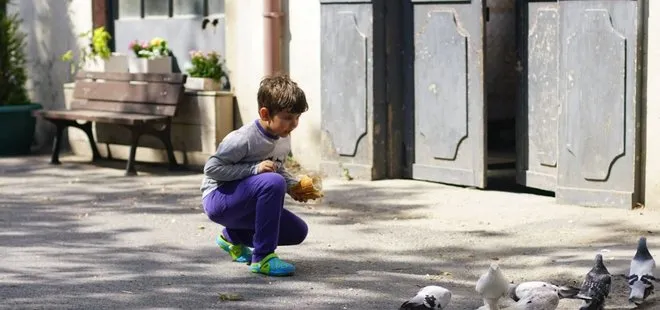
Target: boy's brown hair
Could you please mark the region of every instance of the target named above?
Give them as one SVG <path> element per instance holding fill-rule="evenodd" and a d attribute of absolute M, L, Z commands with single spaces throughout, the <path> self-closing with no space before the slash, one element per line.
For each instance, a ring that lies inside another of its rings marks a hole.
<path fill-rule="evenodd" d="M 258 92 L 258 100 L 259 110 L 263 107 L 267 108 L 271 117 L 282 111 L 294 114 L 301 114 L 308 110 L 308 105 L 304 91 L 298 87 L 297 83 L 291 80 L 288 75 L 281 74 L 277 74 L 265 77 L 261 82 Z"/>

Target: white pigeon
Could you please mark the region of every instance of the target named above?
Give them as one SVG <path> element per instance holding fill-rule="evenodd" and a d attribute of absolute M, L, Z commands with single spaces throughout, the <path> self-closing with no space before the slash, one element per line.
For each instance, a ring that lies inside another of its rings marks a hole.
<path fill-rule="evenodd" d="M 611 280 L 611 276 L 603 262 L 603 258 L 601 254 L 597 254 L 595 258 L 595 264 L 585 277 L 581 287 L 580 291 L 576 296 L 576 298 L 584 300 L 584 304 L 578 309 L 583 310 L 600 310 L 604 309 L 605 299 L 610 294 Z"/>
<path fill-rule="evenodd" d="M 580 289 L 575 287 L 569 286 L 558 286 L 547 282 L 539 281 L 530 281 L 517 284 L 509 284 L 508 296 L 516 302 L 527 297 L 531 293 L 540 289 L 547 289 L 553 291 L 560 298 L 574 298 L 578 294 Z"/>
<path fill-rule="evenodd" d="M 448 289 L 440 286 L 426 286 L 419 290 L 417 294 L 403 303 L 399 309 L 402 310 L 406 309 L 411 310 L 419 310 L 442 309 L 447 309 L 447 307 L 450 302 L 452 294 Z"/>
<path fill-rule="evenodd" d="M 494 310 L 499 310 L 500 308 L 498 304 L 499 299 L 505 296 L 508 290 L 509 286 L 508 282 L 501 271 L 497 263 L 491 263 L 491 264 L 487 272 L 480 276 L 475 287 L 476 292 L 481 296 L 487 309 Z"/>
<path fill-rule="evenodd" d="M 635 254 L 632 260 L 631 259 L 629 274 L 627 279 L 630 290 L 629 301 L 638 305 L 642 304 L 650 294 L 653 294 L 654 286 L 651 281 L 657 281 L 654 276 L 654 271 L 656 264 L 647 247 L 647 241 L 645 237 L 641 237 L 638 242 L 638 246 Z"/>
<path fill-rule="evenodd" d="M 550 287 L 542 287 L 531 288 L 524 291 L 525 295 L 514 304 L 506 308 L 512 310 L 555 310 L 558 306 L 560 298 L 558 292 Z"/>

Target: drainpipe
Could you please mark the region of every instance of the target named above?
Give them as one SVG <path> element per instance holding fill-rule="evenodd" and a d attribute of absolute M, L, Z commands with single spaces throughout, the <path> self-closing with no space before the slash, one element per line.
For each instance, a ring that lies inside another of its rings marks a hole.
<path fill-rule="evenodd" d="M 263 0 L 264 11 L 263 15 L 264 17 L 264 71 L 265 75 L 270 75 L 279 72 L 281 69 L 281 31 L 282 19 L 284 15 L 281 9 L 281 0 Z"/>

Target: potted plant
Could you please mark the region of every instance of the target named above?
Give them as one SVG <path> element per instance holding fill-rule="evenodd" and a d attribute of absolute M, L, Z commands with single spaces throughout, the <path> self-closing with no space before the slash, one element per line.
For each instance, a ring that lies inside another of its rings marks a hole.
<path fill-rule="evenodd" d="M 172 53 L 164 39 L 157 37 L 147 42 L 140 42 L 136 40 L 129 44 L 129 49 L 134 52 L 134 57 L 131 57 L 129 61 L 129 71 L 133 73 L 172 73 L 172 61 L 171 57 Z"/>
<path fill-rule="evenodd" d="M 97 28 L 80 34 L 78 37 L 89 38 L 90 42 L 88 46 L 80 50 L 80 58 L 76 64 L 73 60 L 74 56 L 72 50 L 67 51 L 60 57 L 64 61 L 70 62 L 71 66 L 70 72 L 73 75 L 82 68 L 86 71 L 99 72 L 128 72 L 128 60 L 126 55 L 111 52 L 108 43 L 112 36 L 104 29 L 106 28 L 102 26 Z"/>
<path fill-rule="evenodd" d="M 185 88 L 197 90 L 216 91 L 229 89 L 228 78 L 225 69 L 225 62 L 217 52 L 213 51 L 206 53 L 206 54 L 200 51 L 191 51 L 190 54 L 192 66 L 187 69 L 188 76 Z"/>
<path fill-rule="evenodd" d="M 30 102 L 25 85 L 27 81 L 25 49 L 26 45 L 26 35 L 20 31 L 20 20 L 17 14 L 8 15 L 6 11 L 8 0 L 0 0 L 0 155 L 20 155 L 29 153 L 34 136 L 36 120 L 32 114 L 34 110 L 41 109 L 41 105 Z"/>

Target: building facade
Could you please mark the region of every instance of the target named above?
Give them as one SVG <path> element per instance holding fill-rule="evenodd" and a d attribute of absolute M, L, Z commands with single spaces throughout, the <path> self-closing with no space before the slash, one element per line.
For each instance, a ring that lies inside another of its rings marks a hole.
<path fill-rule="evenodd" d="M 29 35 L 33 34 L 28 47 L 33 63 L 31 70 L 33 96 L 47 108 L 63 106 L 62 85 L 68 80 L 67 65 L 57 61 L 59 55 L 76 44 L 75 34 L 103 24 L 113 33 L 116 52 L 124 52 L 129 41 L 159 36 L 168 39 L 180 66 L 184 67 L 189 49 L 214 49 L 226 55 L 232 89 L 237 102 L 235 127 L 256 117 L 256 90 L 262 76 L 272 70 L 287 71 L 306 91 L 310 107 L 293 136 L 293 154 L 305 167 L 324 170 L 330 176 L 346 176 L 365 179 L 408 178 L 481 188 L 489 186 L 489 175 L 500 166 L 516 169 L 516 181 L 523 186 L 554 192 L 559 203 L 630 208 L 642 204 L 655 209 L 660 203 L 660 145 L 654 144 L 653 133 L 660 122 L 660 91 L 652 85 L 660 83 L 660 30 L 660 4 L 653 1 L 523 1 L 513 0 L 417 1 L 199 0 L 195 1 L 107 0 L 39 1 L 21 1 L 19 7 Z M 39 124 L 38 142 L 47 146 L 51 134 L 47 124 Z M 266 40 L 275 34 L 280 40 Z"/>

